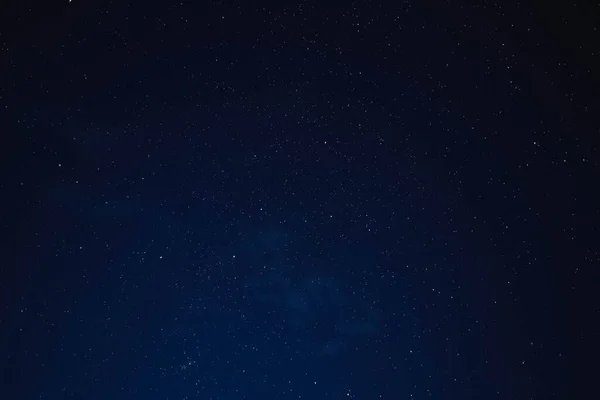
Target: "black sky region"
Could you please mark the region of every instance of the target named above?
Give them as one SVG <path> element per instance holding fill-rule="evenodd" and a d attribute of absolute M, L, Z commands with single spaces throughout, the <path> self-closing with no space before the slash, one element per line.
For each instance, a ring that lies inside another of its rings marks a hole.
<path fill-rule="evenodd" d="M 440 399 L 596 399 L 599 328 L 600 205 L 598 152 L 600 100 L 600 9 L 591 3 L 491 1 L 124 1 L 68 0 L 37 2 L 2 2 L 0 15 L 0 399 L 263 399 L 354 400 Z"/>

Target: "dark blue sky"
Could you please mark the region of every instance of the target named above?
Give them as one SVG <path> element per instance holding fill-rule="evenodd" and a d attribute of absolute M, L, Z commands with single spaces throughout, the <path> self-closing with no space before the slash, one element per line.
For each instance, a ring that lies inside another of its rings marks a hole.
<path fill-rule="evenodd" d="M 579 5 L 356 1 L 325 5 L 320 2 L 159 2 L 67 0 L 0 6 L 0 119 L 2 126 L 0 197 L 0 307 L 0 397 L 8 399 L 520 399 L 581 398 L 593 384 L 594 340 L 598 338 L 599 221 L 598 113 L 600 96 L 598 10 Z"/>

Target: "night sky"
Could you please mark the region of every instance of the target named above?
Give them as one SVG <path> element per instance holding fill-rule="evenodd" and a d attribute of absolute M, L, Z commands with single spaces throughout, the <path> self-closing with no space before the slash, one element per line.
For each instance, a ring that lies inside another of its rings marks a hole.
<path fill-rule="evenodd" d="M 166 399 L 247 400 L 552 399 L 596 398 L 600 309 L 600 118 L 600 9 L 592 5 L 554 2 L 322 1 L 63 1 L 1 3 L 0 21 L 0 399 Z"/>

